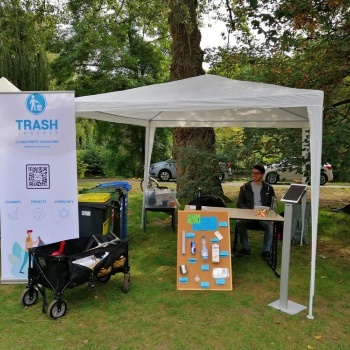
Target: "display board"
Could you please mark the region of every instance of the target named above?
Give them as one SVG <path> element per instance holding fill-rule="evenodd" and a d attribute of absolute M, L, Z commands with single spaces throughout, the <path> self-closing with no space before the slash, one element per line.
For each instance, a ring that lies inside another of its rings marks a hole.
<path fill-rule="evenodd" d="M 177 290 L 232 290 L 232 273 L 231 254 L 230 231 L 230 222 L 228 212 L 208 211 L 198 210 L 186 210 L 178 212 L 177 264 Z M 203 250 L 203 240 L 205 246 Z"/>

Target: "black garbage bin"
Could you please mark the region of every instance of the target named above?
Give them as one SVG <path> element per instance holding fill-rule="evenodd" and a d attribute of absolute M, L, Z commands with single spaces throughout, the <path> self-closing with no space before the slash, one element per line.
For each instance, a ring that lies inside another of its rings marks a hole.
<path fill-rule="evenodd" d="M 128 199 L 128 192 L 133 188 L 128 182 L 124 181 L 116 181 L 114 182 L 110 182 L 102 183 L 98 185 L 91 189 L 84 189 L 79 193 L 106 193 L 110 194 L 111 198 L 111 215 L 110 230 L 121 239 L 125 239 L 127 236 L 127 221 Z"/>
<path fill-rule="evenodd" d="M 93 235 L 100 234 L 104 235 L 108 233 L 110 229 L 111 221 L 111 206 L 112 200 L 110 194 L 106 193 L 88 193 L 84 194 L 80 194 L 78 197 L 79 215 L 79 237 L 89 237 Z"/>

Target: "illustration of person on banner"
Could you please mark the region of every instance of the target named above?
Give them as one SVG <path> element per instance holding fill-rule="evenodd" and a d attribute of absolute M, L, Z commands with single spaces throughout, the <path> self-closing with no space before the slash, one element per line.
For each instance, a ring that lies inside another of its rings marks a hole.
<path fill-rule="evenodd" d="M 34 241 L 33 242 L 32 235 L 33 230 L 27 230 L 27 233 L 25 241 L 25 251 L 22 264 L 19 272 L 24 274 L 23 269 L 28 262 L 29 254 L 29 249 L 33 247 L 40 242 L 40 237 L 38 237 L 38 239 Z"/>

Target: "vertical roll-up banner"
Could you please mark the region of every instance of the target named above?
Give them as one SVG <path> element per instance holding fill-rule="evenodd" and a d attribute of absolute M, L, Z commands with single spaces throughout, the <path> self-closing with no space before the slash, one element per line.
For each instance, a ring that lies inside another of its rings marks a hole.
<path fill-rule="evenodd" d="M 75 131 L 75 115 L 74 92 L 17 92 L 15 93 L 0 93 L 0 183 L 1 237 L 1 283 L 23 283 L 27 281 L 28 273 L 28 248 L 79 237 L 77 190 L 76 144 Z"/>

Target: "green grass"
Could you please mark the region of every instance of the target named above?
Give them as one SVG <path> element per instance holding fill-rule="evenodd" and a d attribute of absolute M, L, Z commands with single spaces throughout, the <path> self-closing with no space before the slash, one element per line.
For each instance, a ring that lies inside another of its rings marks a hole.
<path fill-rule="evenodd" d="M 267 306 L 279 298 L 280 281 L 260 258 L 261 233 L 251 234 L 252 255 L 242 259 L 233 259 L 233 291 L 176 291 L 176 236 L 171 227 L 170 216 L 160 213 L 150 213 L 146 233 L 140 229 L 142 196 L 136 182 L 132 182 L 134 188 L 129 192 L 128 229 L 131 281 L 130 290 L 127 294 L 123 293 L 123 274 L 115 274 L 107 284 L 99 284 L 94 291 L 89 291 L 86 285 L 64 291 L 64 298 L 68 303 L 68 313 L 63 317 L 54 321 L 41 312 L 41 297 L 37 304 L 29 308 L 24 307 L 18 302 L 25 285 L 0 285 L 1 314 L 0 323 L 0 349 L 46 349 L 107 349 L 129 350 L 136 349 L 204 349 L 349 349 L 350 339 L 349 263 L 350 257 L 350 237 L 348 230 L 350 223 L 350 215 L 334 213 L 325 207 L 320 210 L 319 231 L 317 258 L 316 286 L 313 313 L 316 319 L 308 320 L 306 310 L 292 316 Z M 289 299 L 306 306 L 309 302 L 310 246 L 292 246 L 289 285 Z M 225 194 L 235 202 L 238 188 L 225 188 Z M 52 292 L 47 290 L 48 301 L 52 301 Z"/>

